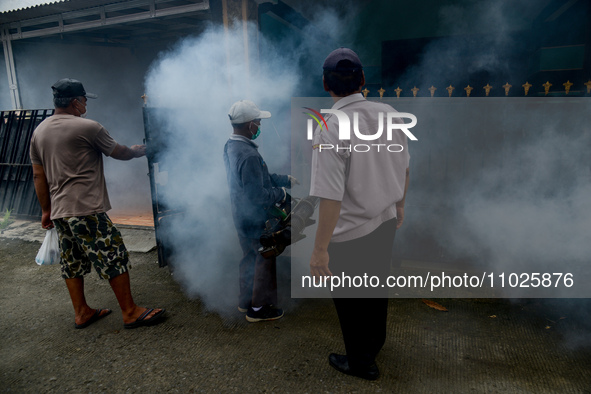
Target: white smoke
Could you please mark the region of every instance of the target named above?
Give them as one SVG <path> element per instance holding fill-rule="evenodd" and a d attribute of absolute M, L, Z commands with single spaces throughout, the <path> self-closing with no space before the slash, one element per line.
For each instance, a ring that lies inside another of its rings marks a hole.
<path fill-rule="evenodd" d="M 558 97 L 531 98 L 543 90 L 542 86 L 533 86 L 528 97 L 523 97 L 522 78 L 531 73 L 531 59 L 523 56 L 524 49 L 534 49 L 513 38 L 517 36 L 526 37 L 531 25 L 518 15 L 537 15 L 544 6 L 539 1 L 499 1 L 491 2 L 481 1 L 441 7 L 439 28 L 442 39 L 434 40 L 426 47 L 417 64 L 407 70 L 397 83 L 406 90 L 414 85 L 425 88 L 435 81 L 466 84 L 455 86 L 454 99 L 441 98 L 394 105 L 398 110 L 422 112 L 417 128 L 418 142 L 411 146 L 411 182 L 407 204 L 406 228 L 397 235 L 397 246 L 416 238 L 422 240 L 435 240 L 447 261 L 472 262 L 475 268 L 498 274 L 573 273 L 577 297 L 588 297 L 588 284 L 591 279 L 589 267 L 591 223 L 591 132 L 591 106 L 586 98 Z M 565 342 L 572 347 L 589 346 L 589 299 L 557 300 L 564 316 L 582 324 L 583 331 L 565 328 Z M 509 82 L 522 98 L 468 99 L 462 88 L 469 83 L 482 94 L 482 85 L 475 86 L 473 79 L 495 77 L 493 96 L 502 96 L 501 83 Z M 574 298 L 572 289 L 554 281 L 550 287 L 537 289 L 536 297 L 559 298 Z M 497 293 L 510 298 L 511 288 Z M 565 80 L 552 82 L 556 91 Z M 551 30 L 544 33 L 551 38 Z M 446 192 L 437 193 L 439 187 Z"/>
<path fill-rule="evenodd" d="M 285 163 L 270 160 L 265 142 L 274 131 L 273 124 L 281 125 L 283 119 L 276 119 L 295 87 L 298 72 L 287 64 L 279 64 L 279 56 L 270 64 L 256 62 L 256 56 L 246 57 L 242 30 L 238 27 L 226 33 L 222 27 L 212 27 L 200 36 L 181 41 L 170 51 L 161 55 L 147 75 L 146 84 L 149 106 L 164 109 L 168 112 L 164 120 L 171 137 L 159 170 L 167 172 L 168 182 L 160 188 L 166 205 L 183 213 L 174 222 L 167 237 L 177 254 L 174 260 L 175 275 L 191 296 L 199 295 L 207 306 L 221 312 L 236 309 L 238 284 L 237 273 L 241 253 L 232 219 L 223 158 L 223 147 L 232 131 L 227 113 L 233 102 L 242 99 L 252 99 L 259 107 L 272 113 L 274 118 L 262 122 L 261 153 L 269 162 L 271 172 Z M 289 141 L 286 129 L 279 127 L 283 141 Z M 289 147 L 276 146 L 271 149 L 285 150 Z M 261 68 L 253 71 L 255 65 Z"/>
<path fill-rule="evenodd" d="M 174 275 L 182 284 L 190 296 L 199 296 L 208 308 L 223 314 L 235 311 L 238 298 L 238 263 L 242 255 L 232 217 L 225 169 L 223 161 L 223 146 L 232 132 L 227 111 L 236 100 L 251 99 L 262 109 L 272 112 L 272 118 L 263 120 L 261 126 L 261 135 L 256 141 L 271 173 L 288 174 L 290 170 L 290 98 L 307 88 L 300 81 L 313 79 L 320 88 L 322 59 L 334 48 L 329 46 L 344 28 L 332 12 L 318 12 L 319 21 L 313 22 L 300 33 L 304 38 L 309 34 L 330 31 L 320 46 L 318 34 L 310 41 L 291 36 L 269 42 L 251 23 L 247 27 L 249 41 L 245 42 L 242 22 L 235 22 L 234 27 L 226 30 L 221 26 L 212 26 L 199 36 L 181 40 L 170 50 L 161 54 L 149 70 L 145 81 L 149 107 L 157 108 L 165 113 L 160 120 L 169 137 L 159 164 L 163 179 L 167 178 L 166 184 L 158 188 L 168 207 L 182 213 L 165 220 L 173 223 L 171 228 L 167 228 L 166 241 L 170 243 L 178 254 L 174 260 Z M 318 73 L 312 76 L 301 76 L 301 69 L 310 62 L 315 63 Z"/>
<path fill-rule="evenodd" d="M 473 256 L 483 255 L 483 250 L 471 249 L 470 245 L 485 249 L 490 270 L 502 272 L 561 272 L 567 269 L 576 269 L 577 274 L 583 274 L 591 252 L 591 245 L 588 237 L 591 232 L 591 175 L 588 164 L 589 156 L 585 147 L 591 146 L 590 133 L 585 133 L 583 123 L 571 122 L 572 129 L 563 134 L 551 128 L 538 130 L 538 135 L 520 143 L 499 155 L 499 161 L 487 163 L 479 174 L 479 179 L 469 185 L 464 184 L 458 191 L 459 213 L 464 232 L 470 235 L 471 242 L 448 235 L 443 237 L 450 247 L 467 252 Z M 563 292 L 559 289 L 547 291 L 547 296 L 560 296 Z"/>

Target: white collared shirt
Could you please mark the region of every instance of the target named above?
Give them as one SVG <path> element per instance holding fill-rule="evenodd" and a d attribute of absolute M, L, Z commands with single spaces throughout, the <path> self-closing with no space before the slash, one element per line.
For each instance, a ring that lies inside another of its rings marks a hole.
<path fill-rule="evenodd" d="M 339 140 L 339 125 L 337 117 L 331 113 L 325 117 L 329 130 L 316 129 L 314 135 L 314 149 L 312 157 L 311 189 L 309 194 L 323 198 L 341 201 L 341 212 L 331 242 L 342 242 L 362 237 L 372 232 L 384 222 L 396 217 L 396 202 L 403 198 L 406 176 L 410 158 L 406 135 L 400 130 L 393 130 L 391 140 L 387 140 L 386 121 L 387 112 L 398 112 L 387 104 L 369 101 L 359 93 L 342 98 L 331 107 L 345 112 L 349 117 L 351 125 L 351 140 Z M 365 135 L 375 134 L 378 129 L 380 113 L 382 113 L 384 130 L 378 140 L 362 140 L 353 133 L 354 113 L 357 113 L 359 132 Z M 321 144 L 327 147 L 333 145 L 332 149 L 321 149 Z M 401 119 L 396 119 L 397 123 L 402 123 Z"/>

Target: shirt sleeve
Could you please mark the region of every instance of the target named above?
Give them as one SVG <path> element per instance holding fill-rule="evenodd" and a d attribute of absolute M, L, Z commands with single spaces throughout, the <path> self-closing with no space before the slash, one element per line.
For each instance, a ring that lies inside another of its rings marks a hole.
<path fill-rule="evenodd" d="M 93 143 L 97 149 L 107 156 L 110 156 L 113 151 L 117 145 L 117 142 L 113 139 L 105 128 L 100 124 L 100 128 Z"/>
<path fill-rule="evenodd" d="M 266 209 L 270 207 L 274 204 L 282 201 L 284 197 L 284 193 L 282 189 L 278 188 L 273 188 L 267 189 L 264 187 L 262 166 L 259 158 L 255 156 L 251 156 L 244 161 L 241 169 L 240 170 L 240 178 L 248 199 L 254 203 L 255 205 Z"/>
<path fill-rule="evenodd" d="M 287 175 L 270 174 L 271 179 L 275 187 L 290 187 L 291 184 Z"/>
<path fill-rule="evenodd" d="M 310 195 L 333 200 L 342 201 L 345 189 L 346 172 L 348 162 L 350 155 L 350 145 L 348 141 L 340 141 L 336 132 L 337 128 L 337 123 L 328 121 L 328 131 L 317 128 L 315 134 L 312 157 L 311 182 Z"/>
<path fill-rule="evenodd" d="M 409 168 L 410 156 L 410 155 L 408 147 L 408 139 L 406 135 L 405 134 L 402 138 L 402 144 L 404 148 L 405 165 L 405 168 Z M 401 118 L 395 118 L 393 119 L 394 123 L 402 124 L 405 123 Z M 383 112 L 398 112 L 393 108 L 389 106 L 388 107 L 389 110 Z"/>
<path fill-rule="evenodd" d="M 42 165 L 41 157 L 40 156 L 36 146 L 34 142 L 35 138 L 34 134 L 30 142 L 30 159 L 32 164 L 35 165 Z"/>

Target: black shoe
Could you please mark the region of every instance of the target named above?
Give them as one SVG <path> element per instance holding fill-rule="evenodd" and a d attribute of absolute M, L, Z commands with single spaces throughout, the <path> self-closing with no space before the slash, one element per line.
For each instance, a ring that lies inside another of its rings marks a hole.
<path fill-rule="evenodd" d="M 259 311 L 255 311 L 252 307 L 249 307 L 246 316 L 246 320 L 250 322 L 268 321 L 280 319 L 284 314 L 282 309 L 274 307 L 273 305 L 264 305 Z"/>
<path fill-rule="evenodd" d="M 369 366 L 362 368 L 356 368 L 354 369 L 350 368 L 347 356 L 331 353 L 329 356 L 329 364 L 334 368 L 340 372 L 350 375 L 362 378 L 368 380 L 374 380 L 378 379 L 379 375 L 379 371 L 377 365 L 374 363 Z"/>

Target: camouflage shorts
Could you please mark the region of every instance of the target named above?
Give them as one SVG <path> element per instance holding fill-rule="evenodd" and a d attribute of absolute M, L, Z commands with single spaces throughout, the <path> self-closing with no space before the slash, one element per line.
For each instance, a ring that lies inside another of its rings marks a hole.
<path fill-rule="evenodd" d="M 106 213 L 100 213 L 86 216 L 61 218 L 53 220 L 59 236 L 62 277 L 66 279 L 81 277 L 91 271 L 92 264 L 102 279 L 111 279 L 128 271 L 128 252 L 123 242 L 121 234 L 108 217 Z"/>

